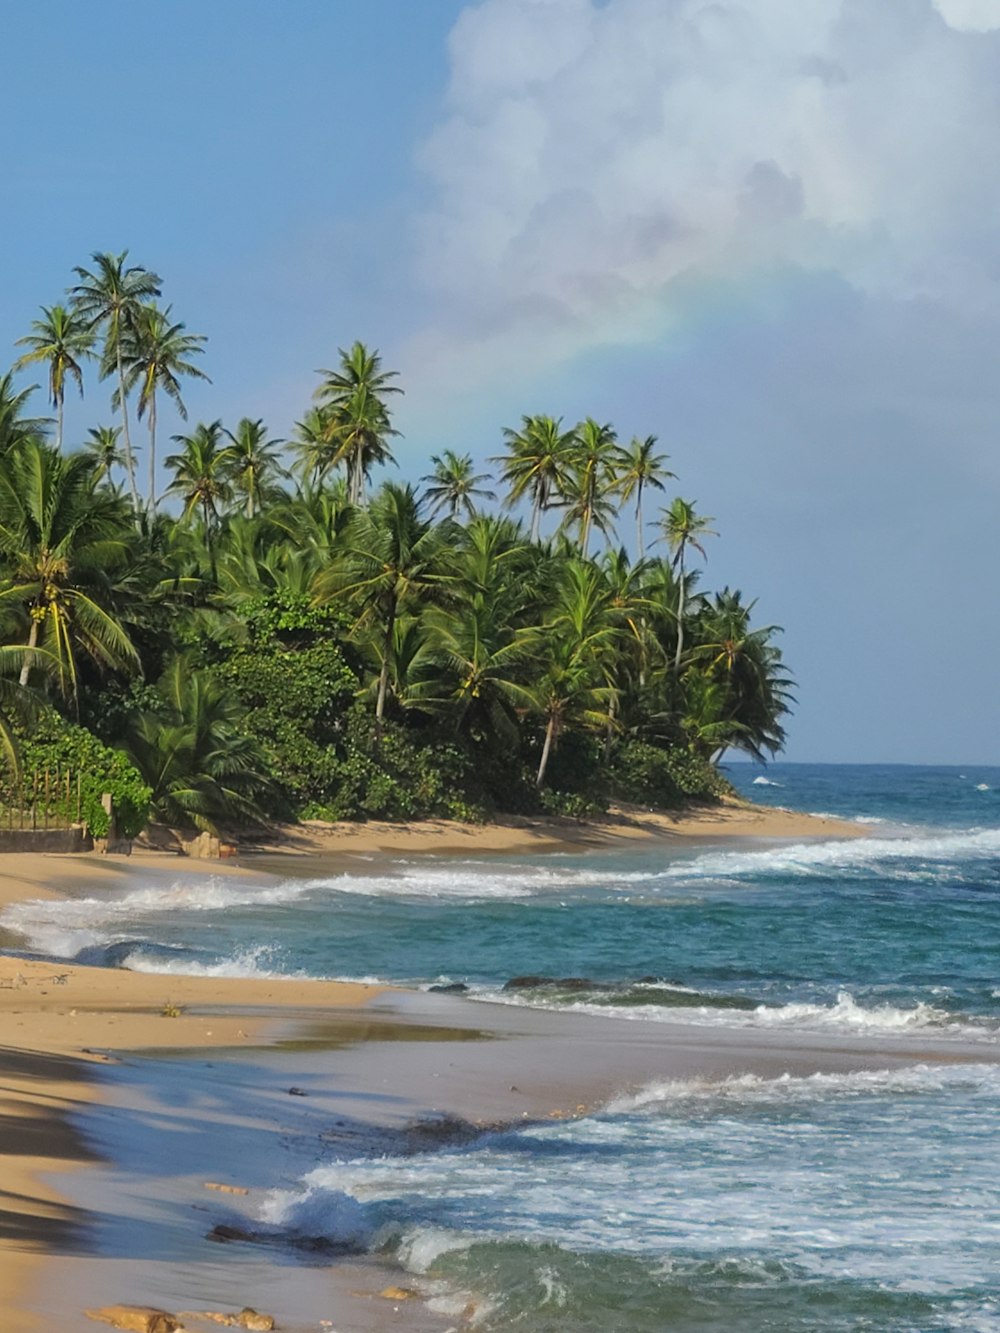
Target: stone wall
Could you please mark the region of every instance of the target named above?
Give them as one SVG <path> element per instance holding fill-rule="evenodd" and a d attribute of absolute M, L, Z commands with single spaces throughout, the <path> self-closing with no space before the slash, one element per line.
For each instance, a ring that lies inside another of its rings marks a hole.
<path fill-rule="evenodd" d="M 75 826 L 67 829 L 35 830 L 0 830 L 0 853 L 79 853 L 91 850 L 93 844 L 91 839 L 82 826 Z"/>

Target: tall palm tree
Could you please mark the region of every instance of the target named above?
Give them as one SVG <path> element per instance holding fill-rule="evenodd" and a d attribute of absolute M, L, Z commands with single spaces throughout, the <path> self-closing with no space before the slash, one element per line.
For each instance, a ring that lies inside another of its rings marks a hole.
<path fill-rule="evenodd" d="M 363 506 L 365 498 L 365 482 L 373 464 L 394 461 L 387 440 L 399 434 L 391 426 L 391 414 L 385 400 L 388 395 L 403 392 L 392 381 L 399 372 L 383 370 L 378 350 L 370 351 L 359 340 L 347 351 L 339 348 L 340 364 L 336 370 L 319 370 L 324 379 L 314 395 L 325 414 L 330 439 L 338 444 L 333 463 L 345 463 L 347 471 L 349 500 L 354 505 Z"/>
<path fill-rule="evenodd" d="M 77 653 L 82 651 L 100 666 L 118 670 L 138 670 L 139 658 L 114 609 L 114 576 L 128 565 L 134 538 L 119 499 L 111 493 L 95 490 L 94 461 L 81 453 L 66 457 L 38 441 L 28 440 L 10 452 L 0 468 L 0 552 L 8 572 L 0 584 L 0 605 L 16 608 L 28 618 L 29 632 L 19 683 L 26 687 L 40 647 L 53 659 L 61 693 L 75 703 L 78 691 Z"/>
<path fill-rule="evenodd" d="M 13 372 L 8 372 L 0 377 L 0 456 L 26 438 L 44 436 L 51 425 L 51 419 L 26 417 L 25 412 L 27 401 L 38 386 L 32 385 L 22 390 L 15 390 L 13 380 Z"/>
<path fill-rule="evenodd" d="M 128 250 L 117 255 L 107 252 L 94 252 L 92 256 L 93 270 L 78 266 L 74 270 L 80 280 L 70 291 L 74 310 L 93 331 L 103 331 L 104 341 L 101 369 L 102 378 L 117 373 L 118 400 L 121 411 L 127 475 L 136 513 L 141 507 L 135 472 L 135 462 L 129 430 L 124 355 L 126 339 L 136 326 L 141 308 L 160 295 L 160 277 L 139 265 L 126 266 Z"/>
<path fill-rule="evenodd" d="M 507 446 L 507 453 L 488 460 L 501 465 L 501 480 L 509 487 L 506 505 L 511 508 L 527 495 L 532 504 L 531 541 L 538 542 L 541 514 L 560 497 L 566 481 L 575 437 L 575 430 L 562 431 L 562 420 L 542 415 L 522 416 L 522 429 L 505 428 L 503 433 Z"/>
<path fill-rule="evenodd" d="M 645 542 L 642 505 L 643 493 L 647 487 L 664 491 L 663 481 L 667 479 L 673 479 L 675 474 L 663 467 L 669 455 L 654 452 L 658 437 L 650 435 L 642 439 L 634 437 L 621 456 L 621 466 L 617 479 L 617 485 L 623 500 L 628 501 L 634 493 L 636 500 L 636 553 L 639 560 L 645 557 Z"/>
<path fill-rule="evenodd" d="M 211 544 L 213 531 L 219 519 L 219 506 L 228 501 L 232 493 L 228 472 L 231 460 L 230 447 L 221 445 L 224 432 L 220 419 L 208 424 L 200 423 L 190 435 L 173 435 L 173 441 L 182 446 L 181 452 L 167 457 L 166 466 L 174 471 L 174 480 L 167 486 L 167 493 L 179 495 L 182 499 L 184 519 L 188 520 L 195 511 L 200 509 L 206 542 Z"/>
<path fill-rule="evenodd" d="M 206 336 L 187 334 L 183 322 L 171 323 L 172 306 L 162 310 L 152 303 L 139 307 L 126 329 L 121 354 L 124 370 L 125 392 L 130 392 L 138 385 L 137 415 L 139 420 L 148 415 L 149 441 L 147 509 L 150 514 L 156 510 L 156 461 L 157 391 L 162 389 L 172 401 L 183 421 L 187 419 L 187 411 L 181 396 L 179 375 L 208 381 L 208 376 L 189 359 L 202 354 Z M 112 402 L 117 405 L 117 393 Z"/>
<path fill-rule="evenodd" d="M 591 562 L 570 557 L 561 568 L 552 615 L 537 633 L 540 671 L 533 684 L 535 707 L 545 720 L 545 734 L 535 785 L 542 787 L 548 764 L 564 729 L 572 723 L 591 729 L 607 729 L 609 722 L 610 675 L 616 649 L 616 630 L 610 593 L 598 570 Z"/>
<path fill-rule="evenodd" d="M 99 426 L 88 430 L 88 440 L 84 443 L 83 452 L 96 463 L 95 480 L 101 480 L 106 477 L 110 478 L 111 469 L 116 466 L 125 467 L 124 455 L 119 445 L 121 434 L 121 427 Z"/>
<path fill-rule="evenodd" d="M 450 449 L 445 449 L 441 455 L 432 455 L 433 472 L 420 479 L 427 484 L 426 497 L 431 503 L 431 516 L 444 509 L 453 521 L 457 521 L 460 510 L 470 519 L 475 515 L 474 497 L 490 500 L 495 499 L 494 493 L 479 487 L 478 483 L 490 480 L 489 473 L 474 474 L 472 457 L 468 454 L 458 455 Z"/>
<path fill-rule="evenodd" d="M 620 454 L 616 434 L 610 423 L 602 424 L 591 418 L 586 418 L 576 429 L 570 451 L 568 484 L 566 488 L 567 507 L 563 522 L 564 527 L 576 525 L 579 531 L 579 549 L 582 556 L 587 557 L 591 532 L 594 525 L 606 534 L 615 514 L 610 499 Z"/>
<path fill-rule="evenodd" d="M 674 666 L 675 674 L 679 674 L 684 641 L 685 583 L 685 556 L 689 548 L 698 552 L 704 560 L 708 558 L 700 539 L 706 536 L 718 535 L 709 526 L 714 519 L 696 514 L 694 504 L 677 496 L 668 508 L 661 510 L 661 526 L 673 557 L 672 562 L 678 581 L 677 639 Z"/>
<path fill-rule="evenodd" d="M 396 620 L 413 603 L 443 583 L 444 576 L 439 568 L 443 534 L 421 515 L 421 504 L 412 486 L 386 483 L 375 497 L 369 510 L 358 510 L 345 535 L 345 559 L 343 567 L 333 566 L 319 573 L 314 586 L 315 598 L 321 603 L 341 597 L 353 600 L 360 608 L 356 628 L 374 627 L 381 638 L 381 660 L 376 703 L 376 733 L 380 736 L 383 722 Z"/>
<path fill-rule="evenodd" d="M 318 407 L 311 407 L 295 425 L 291 446 L 296 458 L 294 469 L 306 485 L 317 486 L 334 465 L 339 455 L 339 442 L 335 437 L 328 411 Z"/>
<path fill-rule="evenodd" d="M 245 498 L 245 517 L 252 519 L 269 496 L 275 494 L 274 481 L 289 476 L 276 457 L 284 441 L 267 439 L 267 430 L 262 419 L 243 418 L 238 423 L 235 432 L 225 431 L 230 441 L 228 470 L 234 489 Z"/>
<path fill-rule="evenodd" d="M 31 348 L 14 363 L 15 372 L 33 364 L 45 363 L 48 367 L 49 393 L 50 401 L 57 414 L 56 448 L 62 449 L 65 389 L 67 378 L 75 382 L 82 398 L 83 384 L 81 361 L 91 354 L 95 339 L 93 328 L 74 310 L 68 310 L 60 304 L 49 308 L 41 306 L 43 318 L 32 322 L 32 332 L 17 341 L 15 345 Z"/>

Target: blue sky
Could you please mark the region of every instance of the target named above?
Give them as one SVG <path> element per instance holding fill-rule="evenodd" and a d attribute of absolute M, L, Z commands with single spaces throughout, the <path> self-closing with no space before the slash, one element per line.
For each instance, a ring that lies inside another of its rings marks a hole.
<path fill-rule="evenodd" d="M 486 458 L 525 411 L 613 420 L 623 435 L 656 433 L 671 457 L 679 491 L 717 519 L 705 580 L 758 597 L 760 620 L 778 623 L 800 688 L 789 759 L 976 763 L 996 760 L 1000 453 L 1000 171 L 1000 3 L 986 0 L 336 0 L 176 0 L 168 6 L 7 0 L 3 88 L 0 345 L 8 349 L 95 250 L 122 250 L 161 274 L 176 317 L 210 338 L 204 364 L 213 381 L 186 393 L 191 420 L 261 415 L 283 437 L 308 404 L 315 373 L 356 337 L 380 347 L 407 392 L 399 407 L 401 473 L 419 478 L 431 453 L 450 446 Z M 68 410 L 69 440 L 111 417 L 106 384 L 89 383 L 86 401 Z"/>

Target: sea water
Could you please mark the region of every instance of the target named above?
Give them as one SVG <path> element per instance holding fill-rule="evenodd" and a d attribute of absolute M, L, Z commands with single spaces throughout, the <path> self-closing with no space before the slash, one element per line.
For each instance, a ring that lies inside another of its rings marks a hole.
<path fill-rule="evenodd" d="M 802 1078 L 654 1085 L 583 1119 L 504 1132 L 417 1155 L 335 1156 L 266 1201 L 261 1220 L 289 1232 L 348 1239 L 392 1256 L 425 1281 L 445 1311 L 473 1299 L 481 1328 L 540 1330 L 908 1330 L 1000 1330 L 1000 995 L 1000 770 L 774 765 L 766 771 L 733 765 L 733 781 L 757 801 L 865 820 L 870 836 L 854 841 L 655 847 L 582 855 L 359 863 L 349 874 L 260 885 L 222 878 L 126 893 L 122 897 L 19 905 L 0 922 L 44 952 L 167 972 L 355 976 L 421 986 L 462 982 L 473 997 L 612 1015 L 624 1022 L 684 1021 L 715 1026 L 870 1035 L 923 1032 L 982 1044 L 983 1062 Z"/>

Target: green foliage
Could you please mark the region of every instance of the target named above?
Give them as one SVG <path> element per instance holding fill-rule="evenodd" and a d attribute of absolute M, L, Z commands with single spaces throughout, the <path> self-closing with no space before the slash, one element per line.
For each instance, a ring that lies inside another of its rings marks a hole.
<path fill-rule="evenodd" d="M 730 785 L 707 760 L 679 747 L 666 749 L 633 740 L 625 743 L 617 750 L 609 771 L 611 790 L 616 798 L 633 803 L 675 809 L 690 800 L 716 800 L 731 793 Z"/>
<path fill-rule="evenodd" d="M 772 627 L 752 625 L 753 604 L 731 589 L 713 595 L 699 589 L 711 521 L 680 497 L 666 503 L 656 524 L 643 520 L 643 504 L 672 477 L 653 434 L 624 446 L 611 422 L 525 415 L 495 460 L 503 509 L 521 508 L 527 520 L 476 511 L 494 496 L 476 458 L 446 450 L 434 456 L 422 490 L 386 482 L 370 493 L 372 469 L 392 460 L 392 401 L 402 390 L 376 350 L 354 342 L 322 376 L 314 407 L 294 429 L 295 481 L 284 468 L 280 441 L 261 419 L 193 423 L 168 460 L 164 512 L 157 512 L 156 416 L 163 406 L 182 415 L 181 378 L 204 376 L 194 361 L 205 341 L 157 306 L 161 279 L 123 254 L 94 253 L 89 268 L 77 268 L 69 305 L 48 307 L 21 345 L 23 369 L 45 366 L 56 423 L 27 416 L 29 390 L 0 375 L 0 749 L 11 763 L 13 724 L 33 743 L 52 745 L 50 717 L 33 733 L 31 710 L 52 703 L 91 732 L 87 763 L 99 771 L 108 744 L 128 750 L 143 777 L 158 816 L 206 828 L 311 814 L 355 818 L 482 817 L 547 810 L 585 818 L 613 796 L 664 807 L 718 796 L 726 787 L 713 766 L 730 748 L 761 758 L 781 750 L 793 689 Z M 98 375 L 111 379 L 120 426 L 90 429 L 87 449 L 60 449 L 64 388 L 89 389 L 87 352 L 96 337 Z M 146 503 L 139 497 L 129 404 L 148 427 Z M 635 559 L 620 545 L 624 503 Z"/>
<path fill-rule="evenodd" d="M 84 728 L 67 722 L 52 710 L 47 711 L 20 742 L 22 771 L 27 775 L 35 771 L 69 771 L 80 776 L 82 818 L 94 836 L 105 837 L 108 831 L 108 817 L 102 805 L 102 794 L 112 794 L 119 834 L 126 838 L 134 837 L 144 828 L 148 817 L 151 791 L 136 768 L 122 752 L 110 748 Z M 67 814 L 75 817 L 76 793 L 74 785 Z"/>
<path fill-rule="evenodd" d="M 540 794 L 540 800 L 543 810 L 548 814 L 582 820 L 594 818 L 607 811 L 606 803 L 578 792 L 564 792 L 546 788 Z"/>
<path fill-rule="evenodd" d="M 474 796 L 477 786 L 471 759 L 455 746 L 444 742 L 420 739 L 395 723 L 384 723 L 381 742 L 376 739 L 367 710 L 356 704 L 348 717 L 343 759 L 337 767 L 337 794 L 327 806 L 310 810 L 314 816 L 335 819 L 359 819 L 374 818 L 404 820 L 425 817 L 440 817 L 478 823 L 486 816 L 485 808 Z"/>

